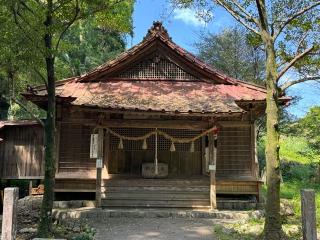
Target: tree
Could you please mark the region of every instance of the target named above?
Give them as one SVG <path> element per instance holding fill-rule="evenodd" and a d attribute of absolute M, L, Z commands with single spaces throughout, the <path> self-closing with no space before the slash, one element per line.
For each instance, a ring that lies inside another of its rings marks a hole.
<path fill-rule="evenodd" d="M 301 119 L 297 122 L 300 127 L 300 133 L 308 139 L 310 144 L 314 150 L 320 153 L 320 127 L 319 129 L 320 123 L 320 107 L 318 106 L 314 106 L 316 107 L 312 107 L 306 115 L 306 116 Z"/>
<path fill-rule="evenodd" d="M 250 30 L 257 40 L 260 41 L 266 55 L 265 64 L 265 68 L 266 74 L 265 79 L 267 91 L 266 102 L 267 135 L 266 144 L 267 186 L 266 219 L 264 229 L 265 239 L 272 240 L 281 238 L 282 233 L 280 215 L 280 184 L 279 135 L 279 103 L 286 90 L 291 86 L 302 82 L 320 79 L 319 66 L 319 40 L 320 26 L 319 22 L 320 8 L 320 0 L 302 0 L 298 1 L 292 0 L 278 0 L 274 1 L 256 0 L 216 0 L 212 1 L 194 0 L 177 0 L 173 2 L 181 7 L 195 7 L 199 9 L 211 9 L 216 5 L 222 8 L 236 20 L 240 24 Z M 294 75 L 294 79 L 286 79 L 282 78 L 289 72 Z"/>
<path fill-rule="evenodd" d="M 47 99 L 46 118 L 45 123 L 38 119 L 44 126 L 45 132 L 45 167 L 44 186 L 45 190 L 40 215 L 40 219 L 38 227 L 38 233 L 39 237 L 50 237 L 52 234 L 52 211 L 54 194 L 55 174 L 55 154 L 56 150 L 55 141 L 55 135 L 56 127 L 55 123 L 56 109 L 55 86 L 56 73 L 55 66 L 55 61 L 60 52 L 60 44 L 64 36 L 73 24 L 80 20 L 95 16 L 94 23 L 99 26 L 103 26 L 107 29 L 112 29 L 119 32 L 131 32 L 132 24 L 131 18 L 133 7 L 133 0 L 97 0 L 93 1 L 85 0 L 65 0 L 57 1 L 53 0 L 39 1 L 32 0 L 20 1 L 22 0 L 9 1 L 1 0 L 0 5 L 11 13 L 12 18 L 19 30 L 28 41 L 25 46 L 28 45 L 29 51 L 39 54 L 39 60 L 43 62 L 45 67 L 45 77 L 41 71 L 37 71 L 39 75 L 45 83 L 47 91 Z"/>
<path fill-rule="evenodd" d="M 63 78 L 80 75 L 88 71 L 114 57 L 125 50 L 125 43 L 123 34 L 118 32 L 107 29 L 102 26 L 96 25 L 93 18 L 88 18 L 88 19 L 77 21 L 64 36 L 62 49 L 63 48 L 67 49 L 57 56 L 57 75 L 59 78 Z"/>
<path fill-rule="evenodd" d="M 243 80 L 261 84 L 264 77 L 264 54 L 260 46 L 255 46 L 250 40 L 250 36 L 244 28 L 235 27 L 231 28 L 228 28 L 221 32 L 216 34 L 208 33 L 202 35 L 200 42 L 196 43 L 195 45 L 199 53 L 198 54 L 200 58 L 228 75 L 238 79 L 242 79 Z"/>

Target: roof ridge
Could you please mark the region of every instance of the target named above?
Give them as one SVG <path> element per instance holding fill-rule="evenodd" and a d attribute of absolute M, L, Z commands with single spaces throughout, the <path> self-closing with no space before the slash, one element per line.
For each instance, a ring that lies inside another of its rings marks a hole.
<path fill-rule="evenodd" d="M 266 87 L 250 82 L 245 81 L 237 79 L 234 80 L 236 80 L 238 84 L 244 85 L 248 85 L 250 86 L 246 86 L 246 87 L 257 90 L 262 92 L 266 92 Z"/>

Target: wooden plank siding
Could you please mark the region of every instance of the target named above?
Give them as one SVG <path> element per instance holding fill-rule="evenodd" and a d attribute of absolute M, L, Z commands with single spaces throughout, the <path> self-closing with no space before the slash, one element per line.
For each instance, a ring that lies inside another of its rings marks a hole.
<path fill-rule="evenodd" d="M 0 144 L 0 175 L 2 179 L 33 179 L 42 178 L 44 166 L 43 165 L 44 150 L 43 143 L 43 128 L 39 125 L 32 125 L 30 126 L 14 126 L 6 127 L 0 130 L 0 137 L 4 139 Z"/>
<path fill-rule="evenodd" d="M 223 125 L 220 129 L 218 136 L 217 168 L 217 172 L 216 174 L 218 179 L 236 179 L 251 178 L 255 175 L 253 167 L 253 163 L 254 161 L 252 153 L 254 147 L 251 140 L 253 136 L 251 134 L 251 127 L 249 123 L 248 124 L 238 125 Z"/>
<path fill-rule="evenodd" d="M 84 171 L 91 170 L 95 170 L 95 159 L 90 159 L 90 135 L 93 131 L 93 127 L 86 126 L 78 124 L 61 124 L 59 154 L 59 168 L 58 172 L 75 172 L 80 170 Z"/>

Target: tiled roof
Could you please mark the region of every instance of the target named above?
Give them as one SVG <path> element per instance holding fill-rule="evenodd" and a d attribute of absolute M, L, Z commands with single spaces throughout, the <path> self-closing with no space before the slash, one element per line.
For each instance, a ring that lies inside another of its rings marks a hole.
<path fill-rule="evenodd" d="M 245 111 L 237 105 L 238 101 L 265 101 L 266 95 L 266 91 L 263 87 L 248 83 L 229 77 L 206 64 L 190 53 L 173 43 L 167 32 L 159 22 L 155 22 L 145 38 L 142 42 L 114 59 L 86 74 L 61 81 L 56 83 L 56 93 L 60 100 L 66 99 L 74 105 L 98 107 L 110 109 L 169 112 L 180 113 L 241 113 Z M 198 69 L 199 73 L 209 77 L 207 79 L 203 79 L 191 81 L 182 81 L 174 79 L 126 79 L 114 78 L 111 74 L 116 68 L 118 72 L 123 63 L 130 60 L 136 54 L 143 58 L 142 52 L 151 45 L 158 44 L 158 40 L 164 45 L 192 68 Z M 31 96 L 45 98 L 46 94 L 46 90 L 42 86 L 31 90 L 24 96 Z"/>
<path fill-rule="evenodd" d="M 76 99 L 71 104 L 76 105 L 93 106 L 105 108 L 133 110 L 150 111 L 176 112 L 185 113 L 191 112 L 198 113 L 211 113 L 244 112 L 236 103 L 236 101 L 247 100 L 265 100 L 265 95 L 264 91 L 255 90 L 255 87 L 249 88 L 244 85 L 239 85 L 214 84 L 203 82 L 155 81 L 120 81 L 84 82 L 80 82 L 73 80 L 56 88 L 57 95 L 61 97 L 71 97 Z M 37 96 L 46 95 L 46 91 L 38 91 Z"/>

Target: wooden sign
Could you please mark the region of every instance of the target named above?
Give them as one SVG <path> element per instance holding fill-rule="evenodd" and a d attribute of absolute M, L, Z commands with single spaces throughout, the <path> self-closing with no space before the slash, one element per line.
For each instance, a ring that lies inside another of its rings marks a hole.
<path fill-rule="evenodd" d="M 209 170 L 211 171 L 215 171 L 216 170 L 216 166 L 214 165 L 209 165 Z"/>
<path fill-rule="evenodd" d="M 98 156 L 98 134 L 91 134 L 90 149 L 90 158 L 97 158 Z"/>
<path fill-rule="evenodd" d="M 96 168 L 102 168 L 103 167 L 103 163 L 101 162 L 103 162 L 101 158 L 98 158 L 96 161 Z"/>

